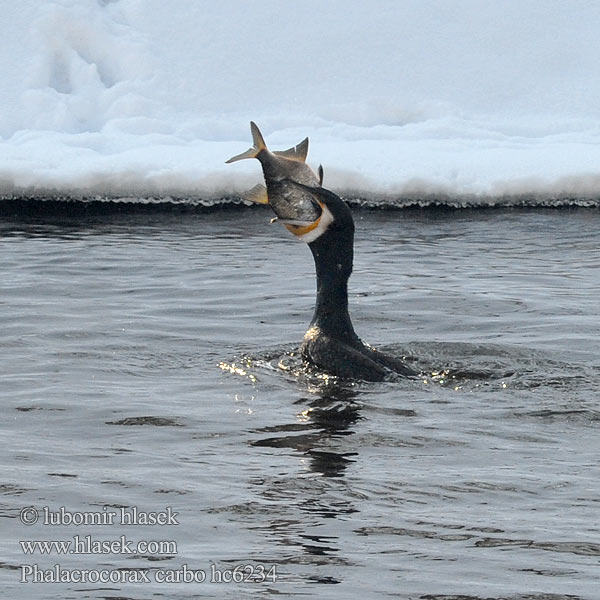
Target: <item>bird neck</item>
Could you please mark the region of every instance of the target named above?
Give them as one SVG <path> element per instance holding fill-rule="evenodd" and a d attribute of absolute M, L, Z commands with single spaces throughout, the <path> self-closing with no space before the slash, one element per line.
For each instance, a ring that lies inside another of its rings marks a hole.
<path fill-rule="evenodd" d="M 354 341 L 358 340 L 351 321 L 348 310 L 348 280 L 352 271 L 353 253 L 353 232 L 334 232 L 328 231 L 309 245 L 315 261 L 317 286 L 315 310 L 311 324 L 330 336 L 348 341 Z"/>

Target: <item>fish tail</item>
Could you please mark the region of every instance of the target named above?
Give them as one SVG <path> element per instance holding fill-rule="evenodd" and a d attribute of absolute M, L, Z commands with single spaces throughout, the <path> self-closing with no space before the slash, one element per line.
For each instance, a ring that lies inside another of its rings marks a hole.
<path fill-rule="evenodd" d="M 226 163 L 230 163 L 249 158 L 256 158 L 260 152 L 267 149 L 264 139 L 257 125 L 252 120 L 250 124 L 253 141 L 253 146 L 246 151 L 227 160 Z"/>

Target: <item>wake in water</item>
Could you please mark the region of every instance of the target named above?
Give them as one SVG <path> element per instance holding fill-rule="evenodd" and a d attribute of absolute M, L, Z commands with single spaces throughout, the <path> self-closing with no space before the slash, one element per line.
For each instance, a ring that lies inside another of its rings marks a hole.
<path fill-rule="evenodd" d="M 552 354 L 528 348 L 497 344 L 479 344 L 436 342 L 414 342 L 404 345 L 381 345 L 382 350 L 401 359 L 418 372 L 418 376 L 409 379 L 392 374 L 384 381 L 402 387 L 434 386 L 457 392 L 467 392 L 484 389 L 491 391 L 508 390 L 534 391 L 548 387 L 565 391 L 589 390 L 600 375 L 600 370 L 593 366 L 557 360 Z M 367 388 L 378 385 L 358 380 L 346 380 L 329 374 L 302 360 L 296 346 L 274 348 L 257 354 L 242 355 L 230 362 L 222 361 L 218 365 L 223 371 L 246 378 L 257 386 L 283 378 L 288 381 L 295 381 L 302 386 L 312 390 L 325 388 L 331 385 Z M 545 416 L 542 408 L 538 416 Z"/>

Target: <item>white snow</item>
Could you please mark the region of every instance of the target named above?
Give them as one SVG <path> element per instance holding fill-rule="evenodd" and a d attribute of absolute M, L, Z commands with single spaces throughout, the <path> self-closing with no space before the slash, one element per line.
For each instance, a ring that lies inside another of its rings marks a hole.
<path fill-rule="evenodd" d="M 311 141 L 309 163 L 325 165 L 325 186 L 366 197 L 399 196 L 501 197 L 533 194 L 545 198 L 559 196 L 600 197 L 600 3 L 564 0 L 401 0 L 306 0 L 299 2 L 228 0 L 24 0 L 3 3 L 3 41 L 0 48 L 0 195 L 146 196 L 219 197 L 249 188 L 261 178 L 257 160 L 225 165 L 224 160 L 250 146 L 249 120 L 257 121 L 272 149 L 288 148 L 308 135 Z"/>

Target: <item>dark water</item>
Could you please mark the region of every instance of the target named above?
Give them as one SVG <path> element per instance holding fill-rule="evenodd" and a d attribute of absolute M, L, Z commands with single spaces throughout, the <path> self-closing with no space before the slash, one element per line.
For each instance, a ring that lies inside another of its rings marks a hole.
<path fill-rule="evenodd" d="M 278 597 L 444 599 L 595 599 L 600 591 L 600 432 L 599 377 L 600 213 L 597 209 L 551 210 L 357 211 L 356 260 L 351 285 L 351 310 L 357 331 L 365 340 L 405 355 L 424 372 L 419 379 L 375 384 L 342 382 L 294 373 L 295 359 L 285 355 L 301 338 L 311 316 L 314 297 L 313 265 L 309 250 L 269 221 L 267 211 L 240 209 L 203 212 L 51 216 L 1 220 L 0 347 L 3 451 L 0 485 L 0 596 L 13 599 L 267 598 Z M 132 553 L 72 551 L 25 554 L 20 540 L 119 540 L 123 534 L 130 541 L 176 542 L 168 547 L 135 548 Z M 72 578 L 83 569 L 125 578 L 126 582 L 33 583 L 32 570 L 22 584 L 21 564 L 47 571 L 57 565 Z M 136 506 L 141 512 L 175 510 L 177 525 L 123 524 L 119 508 Z M 115 513 L 113 524 L 50 525 L 43 509 L 73 517 Z M 205 582 L 160 583 L 157 579 L 183 572 L 183 564 Z M 40 520 L 30 526 L 22 522 L 32 518 L 26 507 L 37 508 Z M 224 582 L 236 574 L 256 581 Z"/>

